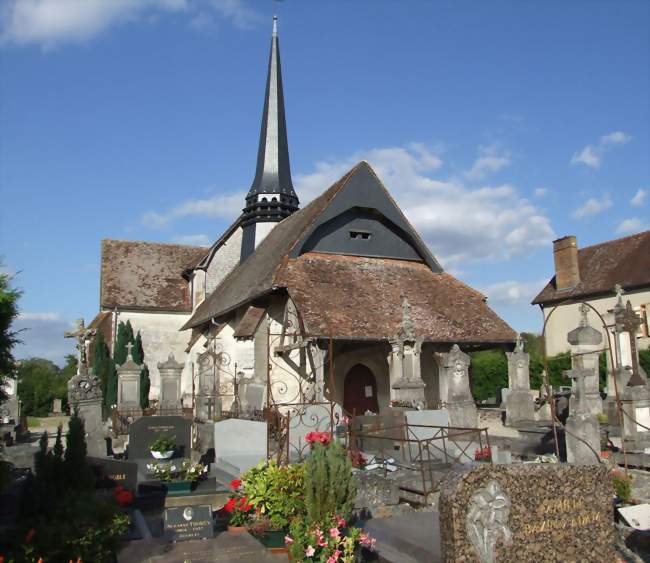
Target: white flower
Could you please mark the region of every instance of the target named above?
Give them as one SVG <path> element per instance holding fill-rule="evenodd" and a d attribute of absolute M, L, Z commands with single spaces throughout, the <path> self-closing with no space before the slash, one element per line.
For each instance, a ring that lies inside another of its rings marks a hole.
<path fill-rule="evenodd" d="M 170 469 L 172 470 L 170 471 L 176 471 L 176 466 L 174 465 L 172 465 Z"/>

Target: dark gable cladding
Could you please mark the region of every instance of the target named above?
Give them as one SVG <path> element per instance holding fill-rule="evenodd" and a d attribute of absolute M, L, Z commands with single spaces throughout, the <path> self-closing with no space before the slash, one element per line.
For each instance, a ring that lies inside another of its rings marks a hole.
<path fill-rule="evenodd" d="M 182 245 L 105 239 L 101 244 L 100 308 L 108 309 L 155 310 L 177 312 L 192 312 L 189 284 L 181 275 L 188 266 L 197 262 L 206 252 L 206 248 Z"/>
<path fill-rule="evenodd" d="M 650 231 L 645 231 L 640 233 L 578 249 L 578 261 L 581 282 L 573 288 L 560 291 L 556 289 L 554 276 L 531 303 L 545 305 L 564 301 L 581 300 L 587 297 L 596 297 L 614 294 L 614 288 L 617 283 L 627 290 L 650 288 Z"/>

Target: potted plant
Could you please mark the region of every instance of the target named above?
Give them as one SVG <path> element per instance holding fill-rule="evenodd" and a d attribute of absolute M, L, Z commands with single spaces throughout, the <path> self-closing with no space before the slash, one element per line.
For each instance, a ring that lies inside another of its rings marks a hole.
<path fill-rule="evenodd" d="M 293 518 L 304 514 L 304 490 L 305 468 L 304 464 L 297 464 L 285 466 L 279 466 L 273 461 L 262 463 L 246 472 L 242 477 L 242 486 L 248 502 L 257 515 L 248 530 L 264 545 L 271 550 L 285 550 L 284 539 Z"/>
<path fill-rule="evenodd" d="M 241 485 L 242 481 L 238 479 L 231 481 L 230 486 L 232 492 L 228 500 L 225 504 L 223 508 L 228 515 L 228 531 L 235 533 L 241 533 L 246 531 L 246 526 L 252 522 L 254 514 L 254 510 L 247 497 L 243 493 Z"/>
<path fill-rule="evenodd" d="M 156 462 L 147 465 L 147 469 L 153 474 L 155 478 L 159 479 L 167 489 L 168 494 L 172 495 L 188 493 L 191 491 L 193 484 L 199 480 L 203 474 L 207 472 L 207 467 L 200 463 L 192 463 L 190 459 L 185 459 L 179 466 L 171 462 L 160 464 Z"/>
<path fill-rule="evenodd" d="M 478 462 L 492 462 L 492 455 L 491 448 L 488 446 L 481 448 L 477 448 L 474 453 L 474 460 Z"/>
<path fill-rule="evenodd" d="M 150 450 L 154 459 L 169 459 L 173 456 L 176 446 L 176 441 L 175 436 L 165 435 L 167 434 L 160 434 L 150 445 Z"/>
<path fill-rule="evenodd" d="M 615 503 L 618 506 L 626 505 L 631 503 L 632 487 L 631 488 L 632 480 L 632 475 L 627 474 L 619 469 L 614 469 L 612 472 L 612 476 L 613 484 L 616 496 Z"/>

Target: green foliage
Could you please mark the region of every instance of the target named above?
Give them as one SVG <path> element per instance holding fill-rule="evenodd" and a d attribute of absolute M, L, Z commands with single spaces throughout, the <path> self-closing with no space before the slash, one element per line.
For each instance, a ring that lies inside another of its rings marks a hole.
<path fill-rule="evenodd" d="M 66 438 L 66 448 L 64 458 L 64 466 L 68 489 L 78 489 L 91 488 L 93 481 L 92 471 L 86 460 L 87 450 L 85 439 L 85 430 L 83 421 L 75 410 L 70 419 L 68 431 Z"/>
<path fill-rule="evenodd" d="M 308 522 L 313 523 L 319 522 L 331 515 L 335 515 L 347 518 L 352 509 L 356 493 L 356 489 L 352 474 L 352 463 L 344 447 L 340 442 L 335 441 L 326 446 L 318 442 L 313 444 L 311 454 L 306 460 L 305 487 L 305 500 Z"/>
<path fill-rule="evenodd" d="M 110 376 L 111 365 L 112 361 L 110 357 L 110 353 L 103 334 L 100 331 L 94 339 L 92 353 L 93 364 L 92 368 L 94 375 L 100 379 L 103 396 L 106 397 L 107 383 Z"/>
<path fill-rule="evenodd" d="M 571 386 L 571 381 L 563 377 L 563 370 L 567 370 L 571 369 L 571 354 L 568 352 L 561 353 L 547 359 L 549 383 L 555 388 L 562 386 Z M 539 389 L 543 383 L 542 373 L 544 366 L 542 357 L 531 357 L 530 368 L 530 376 L 531 388 L 535 389 Z"/>
<path fill-rule="evenodd" d="M 647 374 L 650 375 L 650 349 L 646 349 L 639 352 L 640 364 Z"/>
<path fill-rule="evenodd" d="M 139 330 L 133 343 L 132 353 L 133 361 L 137 364 L 141 365 L 144 361 L 144 353 L 140 331 Z"/>
<path fill-rule="evenodd" d="M 69 354 L 66 358 L 66 366 L 62 369 L 49 360 L 38 358 L 32 358 L 21 362 L 17 371 L 18 379 L 18 391 L 21 401 L 23 414 L 29 416 L 43 417 L 48 415 L 51 409 L 53 400 L 57 398 L 62 400 L 62 404 L 67 404 L 67 382 L 76 371 L 76 357 Z"/>
<path fill-rule="evenodd" d="M 118 381 L 118 376 L 115 363 L 112 359 L 109 359 L 109 366 L 106 385 L 106 392 L 104 396 L 104 404 L 107 409 L 111 409 L 113 405 L 117 405 Z"/>
<path fill-rule="evenodd" d="M 289 554 L 294 561 L 311 562 L 322 562 L 333 561 L 347 563 L 354 563 L 358 561 L 365 561 L 361 557 L 360 549 L 362 545 L 369 546 L 373 545 L 374 541 L 356 527 L 346 527 L 346 521 L 331 515 L 319 523 L 310 523 L 302 519 L 297 518 L 292 521 L 289 533 L 291 540 L 289 544 Z M 310 556 L 305 554 L 313 552 Z"/>
<path fill-rule="evenodd" d="M 12 354 L 13 346 L 19 342 L 18 335 L 18 331 L 12 329 L 12 326 L 18 315 L 18 309 L 17 302 L 21 295 L 21 291 L 15 288 L 11 287 L 12 278 L 9 274 L 0 272 L 0 403 L 7 398 L 2 387 L 2 382 L 11 376 L 14 368 L 14 358 Z M 0 271 L 3 265 L 0 260 Z"/>
<path fill-rule="evenodd" d="M 508 386 L 508 381 L 507 360 L 505 354 L 502 350 L 488 350 L 484 351 L 470 353 L 471 361 L 470 367 L 471 371 L 472 390 L 475 400 L 479 401 L 496 396 L 497 390 Z"/>
<path fill-rule="evenodd" d="M 622 503 L 629 503 L 631 499 L 632 489 L 632 476 L 616 468 L 612 473 L 613 484 L 616 495 Z"/>
<path fill-rule="evenodd" d="M 267 464 L 263 462 L 245 472 L 242 476 L 242 487 L 250 505 L 262 516 L 269 519 L 272 527 L 276 529 L 282 529 L 287 527 L 292 519 L 304 514 L 305 506 L 304 502 L 305 464 L 295 464 L 287 466 L 278 466 L 273 460 Z"/>
<path fill-rule="evenodd" d="M 144 365 L 143 369 L 141 370 L 140 377 L 140 406 L 143 410 L 149 407 L 150 377 L 148 366 Z"/>
<path fill-rule="evenodd" d="M 162 433 L 149 445 L 151 451 L 161 452 L 165 452 L 172 451 L 176 448 L 176 437 Z"/>

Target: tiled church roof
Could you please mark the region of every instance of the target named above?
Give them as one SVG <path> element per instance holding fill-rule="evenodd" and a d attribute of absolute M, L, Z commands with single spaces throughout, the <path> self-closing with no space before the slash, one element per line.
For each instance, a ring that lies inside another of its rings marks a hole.
<path fill-rule="evenodd" d="M 102 243 L 100 297 L 100 305 L 102 309 L 111 309 L 117 307 L 123 309 L 158 310 L 177 312 L 192 312 L 189 284 L 181 275 L 187 266 L 195 263 L 206 254 L 206 248 L 182 245 L 105 239 Z"/>
<path fill-rule="evenodd" d="M 650 287 L 650 230 L 637 234 L 578 249 L 578 262 L 581 282 L 574 288 L 560 291 L 556 289 L 554 276 L 535 298 L 532 304 L 543 304 L 569 300 L 578 300 L 588 297 L 607 295 L 614 295 L 614 286 L 619 283 L 625 290 Z"/>

